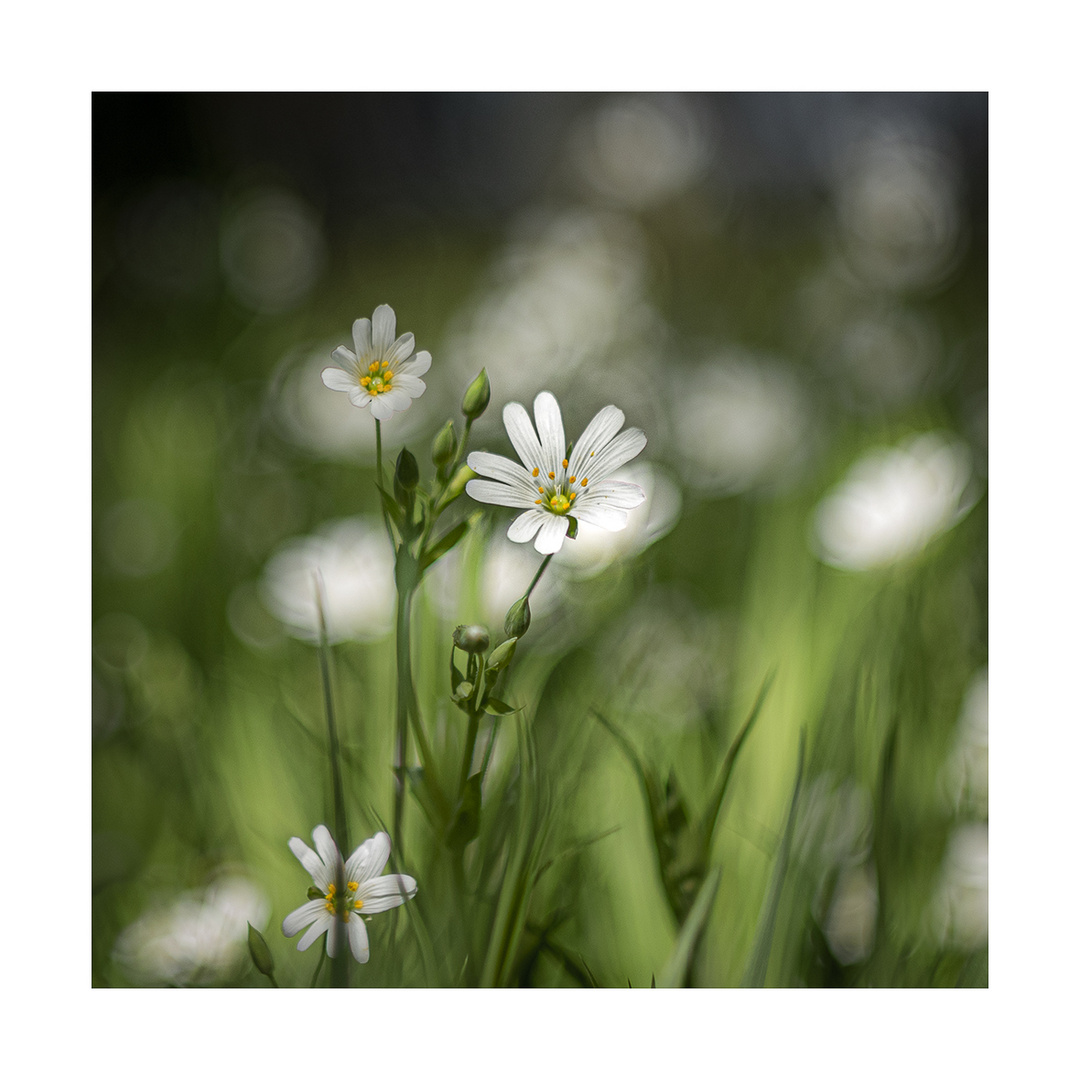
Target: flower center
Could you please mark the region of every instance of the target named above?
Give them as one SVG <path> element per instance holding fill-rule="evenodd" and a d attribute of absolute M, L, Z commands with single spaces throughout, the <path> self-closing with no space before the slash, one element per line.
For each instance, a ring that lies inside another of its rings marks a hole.
<path fill-rule="evenodd" d="M 561 476 L 557 479 L 555 472 L 547 472 L 548 484 L 537 488 L 540 498 L 534 500 L 535 504 L 561 516 L 566 515 L 570 510 L 573 502 L 588 483 L 588 479 L 584 477 L 579 482 L 576 476 L 566 474 L 570 463 L 565 457 L 562 461 Z M 540 474 L 539 468 L 533 468 L 532 473 L 534 480 L 539 478 Z"/>
<path fill-rule="evenodd" d="M 392 389 L 393 373 L 389 368 L 389 361 L 374 361 L 368 365 L 368 374 L 363 376 L 359 380 L 360 385 L 373 395 L 384 393 Z"/>
<path fill-rule="evenodd" d="M 340 917 L 347 922 L 349 918 L 349 913 L 353 910 L 360 910 L 363 906 L 363 902 L 356 899 L 355 895 L 358 889 L 358 882 L 351 881 L 346 884 L 344 893 L 338 897 L 335 884 L 329 884 L 326 894 L 325 908 L 330 913 Z"/>

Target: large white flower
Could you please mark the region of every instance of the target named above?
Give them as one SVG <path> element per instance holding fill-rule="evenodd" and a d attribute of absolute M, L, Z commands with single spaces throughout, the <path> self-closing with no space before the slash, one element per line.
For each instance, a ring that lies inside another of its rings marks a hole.
<path fill-rule="evenodd" d="M 366 963 L 370 956 L 364 917 L 391 909 L 416 895 L 417 883 L 411 876 L 400 874 L 380 875 L 389 857 L 390 839 L 386 833 L 380 832 L 360 845 L 344 864 L 339 850 L 326 826 L 320 824 L 313 831 L 315 852 L 297 836 L 288 841 L 290 849 L 312 877 L 316 888 L 323 895 L 309 901 L 288 915 L 282 925 L 284 936 L 291 937 L 307 926 L 307 931 L 298 943 L 298 950 L 304 951 L 328 929 L 326 948 L 331 959 L 337 954 L 339 940 L 347 935 L 350 950 L 358 963 Z"/>
<path fill-rule="evenodd" d="M 646 496 L 638 485 L 607 479 L 614 471 L 641 452 L 647 441 L 643 431 L 633 428 L 619 433 L 625 419 L 623 411 L 609 404 L 594 417 L 568 455 L 560 409 L 554 396 L 545 390 L 534 401 L 535 431 L 525 408 L 516 402 L 505 406 L 503 418 L 507 433 L 523 465 L 491 453 L 473 452 L 468 457 L 469 467 L 489 480 L 475 479 L 468 482 L 466 492 L 479 502 L 525 509 L 512 523 L 507 534 L 512 541 L 526 543 L 536 536 L 535 549 L 544 555 L 560 551 L 568 529 L 570 516 L 612 531 L 624 529 L 627 523 L 626 511 L 639 505 Z"/>
<path fill-rule="evenodd" d="M 351 404 L 361 408 L 371 404 L 372 416 L 377 420 L 387 420 L 396 412 L 403 412 L 411 406 L 411 400 L 424 394 L 426 385 L 420 377 L 427 372 L 431 364 L 431 354 L 423 350 L 414 354 L 414 334 L 406 333 L 395 339 L 396 317 L 392 308 L 384 304 L 376 308 L 371 319 L 356 319 L 352 329 L 355 352 L 343 346 L 336 347 L 331 356 L 339 366 L 324 368 L 321 381 L 330 389 L 348 393 Z"/>

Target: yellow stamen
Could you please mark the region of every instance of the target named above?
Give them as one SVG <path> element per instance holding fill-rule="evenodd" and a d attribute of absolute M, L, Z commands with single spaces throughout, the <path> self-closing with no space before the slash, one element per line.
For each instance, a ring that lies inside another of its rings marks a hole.
<path fill-rule="evenodd" d="M 371 380 L 369 376 L 365 376 L 360 379 L 360 385 L 366 387 L 370 385 Z"/>
<path fill-rule="evenodd" d="M 581 482 L 582 486 L 586 486 L 588 483 L 588 478 L 583 478 Z"/>
<path fill-rule="evenodd" d="M 379 361 L 374 361 L 369 364 L 368 372 L 374 373 L 379 370 Z"/>
<path fill-rule="evenodd" d="M 539 487 L 538 491 L 542 496 L 545 492 L 543 487 Z"/>
<path fill-rule="evenodd" d="M 381 366 L 384 370 L 385 369 L 389 367 L 389 362 L 385 360 L 381 362 Z"/>
<path fill-rule="evenodd" d="M 549 472 L 548 475 L 549 479 L 554 480 L 555 478 L 555 473 L 553 472 Z"/>
<path fill-rule="evenodd" d="M 576 477 L 571 475 L 568 479 L 570 483 L 575 483 L 576 481 Z"/>
<path fill-rule="evenodd" d="M 564 458 L 562 461 L 562 466 L 564 469 L 568 467 L 569 461 L 568 463 L 568 459 Z"/>
<path fill-rule="evenodd" d="M 536 505 L 541 505 L 542 503 L 542 499 L 533 500 Z"/>
<path fill-rule="evenodd" d="M 569 494 L 569 500 L 572 501 L 576 498 L 577 494 L 578 493 L 574 492 Z"/>
<path fill-rule="evenodd" d="M 532 471 L 532 475 L 534 478 L 538 477 L 539 473 L 539 469 L 535 467 Z"/>

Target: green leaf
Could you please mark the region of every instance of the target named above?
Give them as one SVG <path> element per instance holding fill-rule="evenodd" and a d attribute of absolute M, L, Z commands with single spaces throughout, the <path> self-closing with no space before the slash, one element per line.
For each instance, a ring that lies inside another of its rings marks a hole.
<path fill-rule="evenodd" d="M 249 952 L 256 969 L 262 974 L 268 977 L 272 977 L 274 966 L 274 960 L 269 948 L 262 934 L 248 922 L 248 942 Z"/>
<path fill-rule="evenodd" d="M 489 697 L 484 705 L 484 711 L 493 716 L 506 716 L 514 713 L 520 711 L 520 707 L 514 707 L 498 699 Z"/>
<path fill-rule="evenodd" d="M 383 488 L 377 481 L 375 485 L 379 493 L 384 508 L 400 531 L 402 531 L 404 519 L 402 508 L 390 493 Z"/>
<path fill-rule="evenodd" d="M 781 893 L 789 860 L 795 826 L 796 814 L 803 775 L 805 744 L 805 728 L 800 732 L 796 776 L 784 832 L 780 845 L 767 897 L 763 907 L 752 952 L 742 982 L 743 988 L 759 988 L 764 987 Z"/>
<path fill-rule="evenodd" d="M 409 766 L 402 771 L 401 767 L 394 767 L 395 774 L 400 776 L 404 770 L 410 789 L 425 816 L 434 827 L 438 828 L 444 819 L 440 811 L 438 794 L 432 789 L 432 781 L 425 773 L 424 768 L 417 766 Z"/>
<path fill-rule="evenodd" d="M 429 547 L 422 556 L 420 562 L 421 573 L 425 571 L 440 558 L 452 549 L 480 519 L 481 514 L 474 514 L 449 530 Z"/>
<path fill-rule="evenodd" d="M 714 902 L 720 879 L 720 868 L 714 867 L 707 876 L 683 925 L 670 958 L 662 971 L 658 985 L 662 988 L 675 988 L 685 985 L 698 944 Z"/>
<path fill-rule="evenodd" d="M 447 836 L 447 842 L 450 847 L 458 850 L 462 849 L 477 836 L 479 831 L 481 804 L 481 773 L 474 773 L 466 782 L 461 801 L 456 809 L 454 819 Z"/>

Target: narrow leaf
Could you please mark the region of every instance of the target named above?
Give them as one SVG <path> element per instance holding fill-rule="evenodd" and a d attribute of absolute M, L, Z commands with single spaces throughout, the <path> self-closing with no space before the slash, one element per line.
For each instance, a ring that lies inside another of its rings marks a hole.
<path fill-rule="evenodd" d="M 671 956 L 661 974 L 659 984 L 654 980 L 653 985 L 663 988 L 677 988 L 685 984 L 698 944 L 714 902 L 720 879 L 720 867 L 714 867 L 708 874 L 682 927 Z"/>
<path fill-rule="evenodd" d="M 751 956 L 742 983 L 743 988 L 759 988 L 764 986 L 781 892 L 790 855 L 803 773 L 805 745 L 805 728 L 800 732 L 796 776 L 785 829 L 780 844 L 767 898 L 763 908 Z"/>

